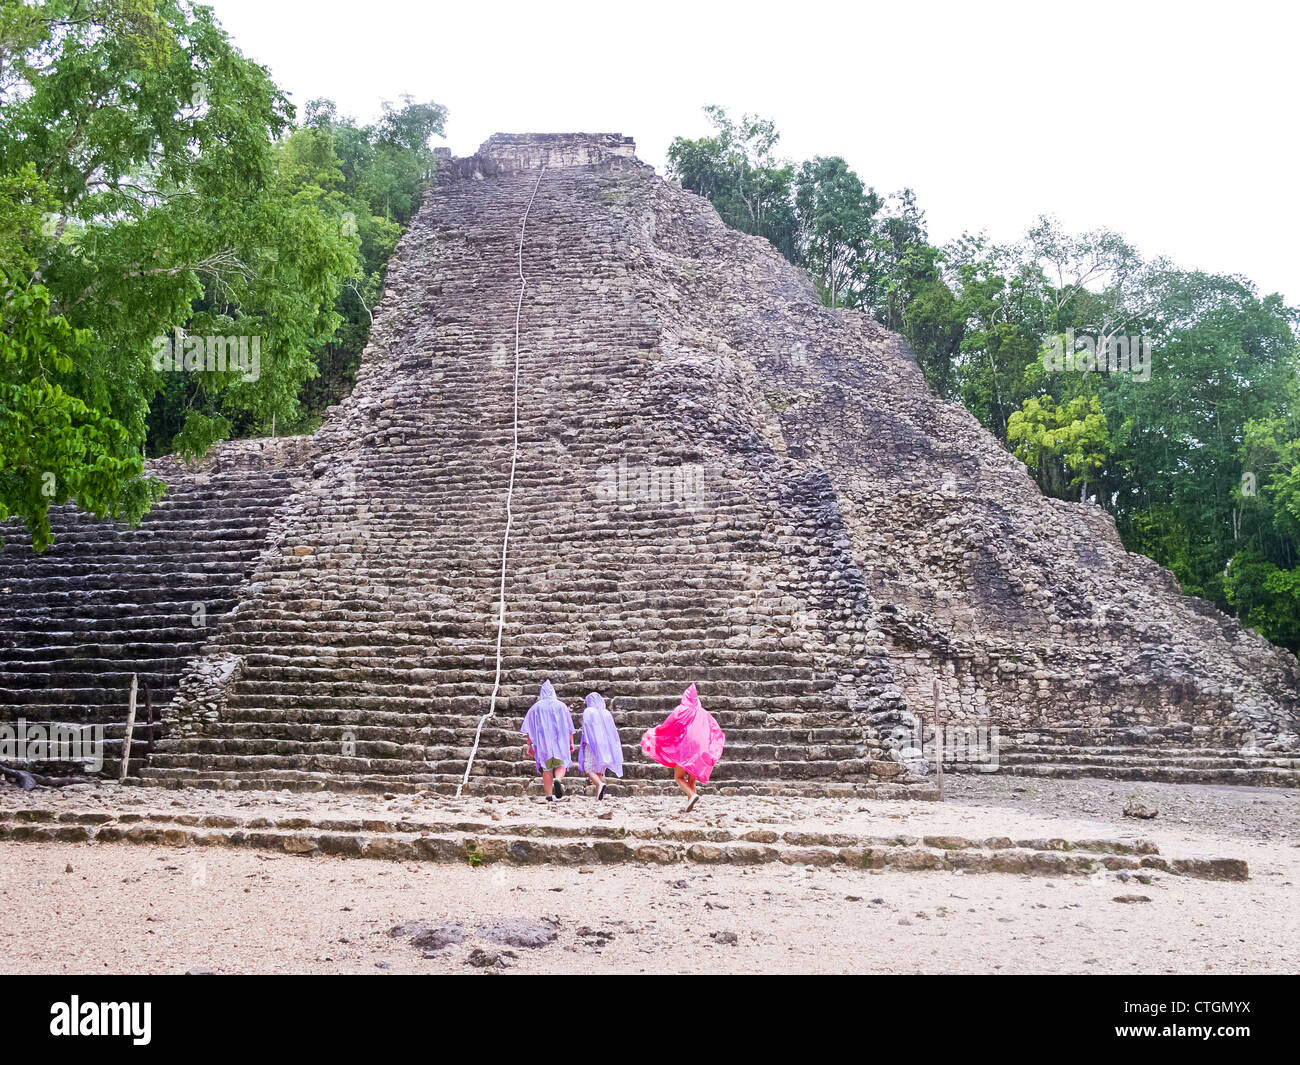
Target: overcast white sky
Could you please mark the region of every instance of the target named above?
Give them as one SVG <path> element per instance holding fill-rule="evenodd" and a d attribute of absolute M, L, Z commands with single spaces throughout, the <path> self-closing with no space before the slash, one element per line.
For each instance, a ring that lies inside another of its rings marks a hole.
<path fill-rule="evenodd" d="M 1300 209 L 1296 205 L 1300 6 L 1292 0 L 1265 2 L 907 3 L 641 2 L 415 2 L 391 0 L 208 0 L 241 51 L 265 64 L 297 105 L 324 95 L 364 122 L 405 92 L 449 107 L 447 146 L 465 156 L 493 132 L 620 132 L 635 137 L 640 158 L 662 170 L 670 138 L 709 131 L 700 106 L 712 102 L 774 118 L 783 135 L 779 150 L 790 158 L 839 154 L 880 193 L 913 186 L 937 242 L 984 228 L 994 240 L 1015 240 L 1040 212 L 1054 213 L 1073 230 L 1105 225 L 1121 231 L 1147 255 L 1166 254 L 1182 266 L 1242 275 L 1300 305 Z"/>

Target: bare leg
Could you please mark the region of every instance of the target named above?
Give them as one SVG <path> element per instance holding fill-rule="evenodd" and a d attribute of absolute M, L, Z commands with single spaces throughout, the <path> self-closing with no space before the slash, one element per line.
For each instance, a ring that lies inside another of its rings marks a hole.
<path fill-rule="evenodd" d="M 559 766 L 554 771 L 554 779 L 558 781 L 563 779 L 568 769 L 564 766 Z"/>
<path fill-rule="evenodd" d="M 548 799 L 552 796 L 553 788 L 553 774 L 551 770 L 543 770 L 542 775 L 542 780 L 545 794 Z"/>
<path fill-rule="evenodd" d="M 604 783 L 602 775 L 593 771 L 586 774 L 589 780 L 599 789 Z"/>
<path fill-rule="evenodd" d="M 694 784 L 689 774 L 682 767 L 674 767 L 674 780 L 678 787 L 689 797 L 693 797 L 695 794 Z"/>

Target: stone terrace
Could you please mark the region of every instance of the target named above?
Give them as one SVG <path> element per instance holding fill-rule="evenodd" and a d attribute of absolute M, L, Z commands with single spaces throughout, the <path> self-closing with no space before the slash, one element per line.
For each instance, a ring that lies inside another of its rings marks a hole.
<path fill-rule="evenodd" d="M 70 506 L 51 510 L 55 543 L 40 556 L 34 556 L 26 531 L 15 521 L 0 526 L 0 721 L 105 726 L 107 771 L 116 772 L 126 718 L 131 675 L 139 675 L 138 723 L 132 765 L 140 768 L 151 735 L 147 723 L 147 704 L 159 718 L 176 691 L 183 671 L 231 608 L 265 548 L 275 515 L 286 501 L 310 442 L 288 439 L 228 443 L 202 463 L 186 467 L 170 459 L 148 462 L 146 473 L 168 483 L 168 492 L 135 532 L 113 523 L 97 522 Z"/>

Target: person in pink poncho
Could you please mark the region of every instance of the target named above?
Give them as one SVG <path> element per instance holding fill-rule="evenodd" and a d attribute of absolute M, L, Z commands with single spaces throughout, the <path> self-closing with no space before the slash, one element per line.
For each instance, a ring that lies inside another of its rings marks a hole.
<path fill-rule="evenodd" d="M 641 741 L 642 752 L 659 763 L 673 769 L 675 782 L 689 798 L 685 811 L 690 812 L 698 801 L 697 783 L 707 783 L 715 766 L 721 757 L 725 742 L 725 735 L 713 717 L 701 706 L 695 685 L 691 684 L 684 694 L 678 707 L 658 726 L 646 732 Z"/>

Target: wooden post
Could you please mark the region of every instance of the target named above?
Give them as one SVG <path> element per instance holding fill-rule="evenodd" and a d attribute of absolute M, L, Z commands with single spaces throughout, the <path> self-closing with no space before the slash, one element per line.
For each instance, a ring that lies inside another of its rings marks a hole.
<path fill-rule="evenodd" d="M 943 801 L 943 762 L 944 748 L 939 710 L 940 693 L 938 680 L 935 676 L 932 680 L 932 687 L 934 706 L 935 749 L 936 753 L 936 781 L 939 801 Z"/>
<path fill-rule="evenodd" d="M 133 674 L 130 691 L 128 713 L 122 751 L 121 763 L 119 771 L 119 782 L 123 781 L 127 775 L 132 739 L 132 734 L 134 727 L 136 714 L 138 674 Z"/>

